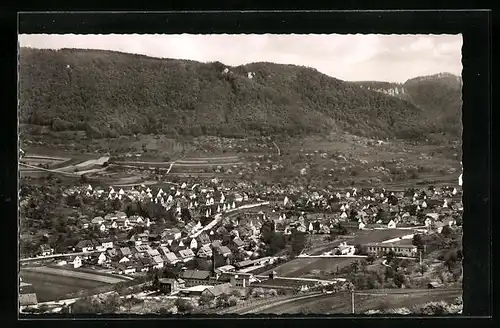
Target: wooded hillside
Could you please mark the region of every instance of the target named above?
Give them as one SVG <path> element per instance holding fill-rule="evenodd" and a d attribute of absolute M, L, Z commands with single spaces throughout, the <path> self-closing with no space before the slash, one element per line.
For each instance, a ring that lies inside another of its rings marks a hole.
<path fill-rule="evenodd" d="M 278 134 L 295 135 L 339 131 L 370 137 L 396 137 L 400 138 L 423 137 L 430 132 L 439 132 L 444 129 L 443 124 L 423 112 L 435 102 L 440 106 L 456 107 L 453 89 L 409 84 L 408 88 L 423 101 L 417 101 L 421 107 L 407 101 L 361 87 L 355 83 L 338 80 L 306 67 L 268 63 L 256 63 L 235 67 L 228 67 L 219 62 L 205 63 L 184 60 L 162 59 L 108 51 L 65 49 L 61 50 L 43 50 L 22 48 L 20 52 L 20 124 L 29 124 L 31 133 L 44 126 L 54 131 L 85 131 L 89 137 L 95 138 L 144 133 L 193 136 L 210 135 L 233 137 L 248 135 L 269 135 Z M 456 118 L 444 112 L 443 120 L 453 123 Z M 440 95 L 433 97 L 427 95 L 433 92 Z"/>

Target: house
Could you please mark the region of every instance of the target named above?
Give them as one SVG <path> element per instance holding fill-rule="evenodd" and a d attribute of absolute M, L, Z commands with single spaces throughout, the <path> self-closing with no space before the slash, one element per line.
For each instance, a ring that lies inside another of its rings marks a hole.
<path fill-rule="evenodd" d="M 113 247 L 113 240 L 110 238 L 102 238 L 104 239 L 100 239 L 101 245 L 103 248 L 108 249 L 112 249 Z"/>
<path fill-rule="evenodd" d="M 176 239 L 173 233 L 167 230 L 165 230 L 160 234 L 161 238 L 161 242 L 164 242 L 169 244 L 170 245 Z"/>
<path fill-rule="evenodd" d="M 180 261 L 177 257 L 175 253 L 171 252 L 166 254 L 163 257 L 165 263 L 170 264 L 175 264 L 179 262 Z"/>
<path fill-rule="evenodd" d="M 149 271 L 151 269 L 155 266 L 155 264 L 152 258 L 148 257 L 141 253 L 136 253 L 135 256 L 136 260 L 138 263 L 137 269 L 135 270 L 140 269 L 137 271 L 145 272 Z"/>
<path fill-rule="evenodd" d="M 118 263 L 127 263 L 131 261 L 129 257 L 123 256 L 123 257 L 119 259 Z"/>
<path fill-rule="evenodd" d="M 121 256 L 124 257 L 129 257 L 133 254 L 132 253 L 129 247 L 123 247 L 119 249 L 119 253 L 121 253 Z"/>
<path fill-rule="evenodd" d="M 26 306 L 30 306 L 39 304 L 38 303 L 36 293 L 28 293 L 24 294 L 20 294 L 19 297 L 19 305 L 23 307 Z"/>
<path fill-rule="evenodd" d="M 115 272 L 119 274 L 132 274 L 136 272 L 137 270 L 135 266 L 134 266 L 132 262 L 125 264 L 121 264 L 121 263 L 116 266 L 116 268 Z"/>
<path fill-rule="evenodd" d="M 102 246 L 101 242 L 97 240 L 91 240 L 91 244 L 92 243 L 94 247 L 94 251 L 102 252 L 106 251 L 106 248 Z"/>
<path fill-rule="evenodd" d="M 251 260 L 243 260 L 245 261 L 241 261 L 234 264 L 235 268 L 239 269 L 243 269 L 251 266 L 255 263 Z"/>
<path fill-rule="evenodd" d="M 107 262 L 107 258 L 104 252 L 102 253 L 100 253 L 97 259 L 97 263 L 98 265 L 102 265 L 106 263 Z"/>
<path fill-rule="evenodd" d="M 391 219 L 387 225 L 388 228 L 391 229 L 392 229 L 396 228 L 396 224 L 394 220 Z"/>
<path fill-rule="evenodd" d="M 105 219 L 99 216 L 91 220 L 91 223 L 94 225 L 99 226 L 103 224 L 105 220 Z"/>
<path fill-rule="evenodd" d="M 185 286 L 188 287 L 200 285 L 208 285 L 211 274 L 209 271 L 195 270 L 185 270 L 180 272 L 179 277 L 180 278 L 185 282 Z"/>
<path fill-rule="evenodd" d="M 209 236 L 204 232 L 197 237 L 198 244 L 202 246 L 207 245 L 209 245 L 211 242 Z"/>
<path fill-rule="evenodd" d="M 204 258 L 208 258 L 212 256 L 212 250 L 210 246 L 211 245 L 205 245 L 201 247 L 200 248 L 196 255 L 199 257 Z"/>
<path fill-rule="evenodd" d="M 413 245 L 409 244 L 399 243 L 369 243 L 365 245 L 368 252 L 380 255 L 386 254 L 391 250 L 395 252 L 396 254 L 400 254 L 404 256 L 413 257 L 417 257 L 417 247 Z"/>
<path fill-rule="evenodd" d="M 117 222 L 114 221 L 110 223 L 108 222 L 104 223 L 106 229 L 117 229 L 118 227 L 118 226 Z"/>
<path fill-rule="evenodd" d="M 150 253 L 148 252 L 153 251 L 152 248 L 148 245 L 139 245 L 132 248 L 133 251 L 135 248 L 135 253 L 140 253 L 144 255 L 147 253 Z"/>
<path fill-rule="evenodd" d="M 196 238 L 192 238 L 189 243 L 189 247 L 190 249 L 194 249 L 194 250 L 198 249 L 198 243 Z"/>
<path fill-rule="evenodd" d="M 164 264 L 164 261 L 160 255 L 156 256 L 155 256 L 152 258 L 154 263 L 154 268 L 159 269 L 163 268 Z"/>
<path fill-rule="evenodd" d="M 119 218 L 115 221 L 117 224 L 118 229 L 122 230 L 126 230 L 130 228 L 131 228 L 130 222 L 128 218 Z"/>
<path fill-rule="evenodd" d="M 22 294 L 26 294 L 35 293 L 35 290 L 32 284 L 31 284 L 24 282 L 21 279 L 19 287 L 20 288 L 19 293 Z"/>
<path fill-rule="evenodd" d="M 54 249 L 47 244 L 43 244 L 39 246 L 40 254 L 43 256 L 49 256 L 54 254 Z"/>
<path fill-rule="evenodd" d="M 238 249 L 242 249 L 244 247 L 244 243 L 239 237 L 235 237 L 232 241 L 232 242 Z"/>
<path fill-rule="evenodd" d="M 434 289 L 443 287 L 443 285 L 435 281 L 433 281 L 429 283 L 428 286 L 429 289 Z"/>
<path fill-rule="evenodd" d="M 345 241 L 338 246 L 338 251 L 339 251 L 341 255 L 354 255 L 355 251 L 355 247 L 351 245 L 347 245 L 347 244 Z"/>
<path fill-rule="evenodd" d="M 74 268 L 78 268 L 82 266 L 82 258 L 78 256 L 77 256 L 73 259 L 72 263 L 73 261 L 73 266 Z"/>
<path fill-rule="evenodd" d="M 173 240 L 169 247 L 172 253 L 173 252 L 178 252 L 180 250 L 185 249 L 185 246 L 182 240 L 178 239 L 177 240 Z"/>
<path fill-rule="evenodd" d="M 112 222 L 119 218 L 118 217 L 117 215 L 113 214 L 110 213 L 110 214 L 105 215 L 104 218 L 105 221 Z"/>
<path fill-rule="evenodd" d="M 166 295 L 170 295 L 173 293 L 177 292 L 179 289 L 179 283 L 177 279 L 169 278 L 160 278 L 159 281 L 159 286 L 160 292 Z"/>
<path fill-rule="evenodd" d="M 148 241 L 151 242 L 160 242 L 161 238 L 161 236 L 157 234 L 151 234 L 151 232 L 148 236 Z"/>
<path fill-rule="evenodd" d="M 173 235 L 173 236 L 175 240 L 180 239 L 182 235 L 181 231 L 177 228 L 173 228 L 170 230 Z"/>
<path fill-rule="evenodd" d="M 127 220 L 129 220 L 129 224 L 133 226 L 138 225 L 142 225 L 144 223 L 144 219 L 140 216 L 132 216 Z"/>
<path fill-rule="evenodd" d="M 84 218 L 80 220 L 81 227 L 84 229 L 88 229 L 90 224 L 90 221 L 87 219 Z"/>
<path fill-rule="evenodd" d="M 241 203 L 244 199 L 244 197 L 238 193 L 234 193 L 233 196 L 233 198 L 234 202 L 239 203 Z"/>
<path fill-rule="evenodd" d="M 161 256 L 165 256 L 166 254 L 170 253 L 170 251 L 167 247 L 163 246 L 159 246 L 161 247 L 158 247 L 157 251 L 159 252 Z"/>
<path fill-rule="evenodd" d="M 149 234 L 147 233 L 142 233 L 132 236 L 136 238 L 134 239 L 137 240 L 141 241 L 141 243 L 145 243 L 149 242 Z"/>
<path fill-rule="evenodd" d="M 203 291 L 202 292 L 202 296 L 205 295 L 213 297 L 218 297 L 223 294 L 225 294 L 229 295 L 232 291 L 232 287 L 231 283 L 222 283 L 224 284 L 219 284 L 215 286 L 207 288 Z"/>
<path fill-rule="evenodd" d="M 81 240 L 75 247 L 75 248 L 77 251 L 86 252 L 91 252 L 94 250 L 94 246 L 91 241 L 87 240 Z"/>
<path fill-rule="evenodd" d="M 195 255 L 192 250 L 188 248 L 189 249 L 186 249 L 178 251 L 179 255 L 180 255 L 180 259 L 185 262 L 187 262 L 193 259 Z"/>
<path fill-rule="evenodd" d="M 246 273 L 231 273 L 230 276 L 230 284 L 235 287 L 242 287 L 244 288 L 249 286 L 250 284 L 250 279 L 253 275 Z"/>
<path fill-rule="evenodd" d="M 221 274 L 227 272 L 231 272 L 235 271 L 235 267 L 231 265 L 225 265 L 220 267 L 219 267 L 215 269 L 215 271 L 217 274 Z"/>
<path fill-rule="evenodd" d="M 161 256 L 161 255 L 157 249 L 148 248 L 147 253 L 150 257 Z"/>
<path fill-rule="evenodd" d="M 222 246 L 217 249 L 217 250 L 222 256 L 226 257 L 232 254 L 231 250 L 226 246 Z"/>

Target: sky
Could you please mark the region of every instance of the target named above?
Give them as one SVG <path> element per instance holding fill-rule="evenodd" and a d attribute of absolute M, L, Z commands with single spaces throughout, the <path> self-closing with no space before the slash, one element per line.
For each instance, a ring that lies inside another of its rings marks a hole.
<path fill-rule="evenodd" d="M 283 64 L 292 64 L 312 67 L 327 75 L 347 81 L 372 81 L 403 82 L 411 78 L 445 72 L 461 76 L 462 69 L 461 56 L 462 35 L 395 35 L 357 34 L 349 35 L 327 34 L 305 35 L 291 34 L 286 35 L 268 34 L 231 35 L 227 34 L 209 35 L 192 35 L 188 34 L 172 35 L 153 34 L 149 35 L 134 34 L 128 35 L 60 35 L 34 34 L 32 35 L 19 35 L 19 43 L 21 47 L 57 49 L 64 48 L 95 49 L 109 50 L 146 55 L 154 57 L 196 60 L 202 62 L 218 61 L 230 66 L 235 66 L 262 61 Z"/>

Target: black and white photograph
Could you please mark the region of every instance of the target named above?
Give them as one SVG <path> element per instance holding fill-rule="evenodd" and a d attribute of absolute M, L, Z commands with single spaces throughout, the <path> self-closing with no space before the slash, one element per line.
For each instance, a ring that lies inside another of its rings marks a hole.
<path fill-rule="evenodd" d="M 306 314 L 339 315 L 401 315 L 416 316 L 461 315 L 463 310 L 462 187 L 462 45 L 462 34 L 18 34 L 19 217 L 19 314 L 106 314 L 207 315 Z"/>

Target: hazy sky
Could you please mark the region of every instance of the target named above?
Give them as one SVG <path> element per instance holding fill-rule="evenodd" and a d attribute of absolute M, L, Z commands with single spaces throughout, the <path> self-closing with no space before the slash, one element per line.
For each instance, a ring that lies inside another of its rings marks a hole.
<path fill-rule="evenodd" d="M 321 72 L 340 79 L 351 81 L 373 80 L 395 82 L 403 82 L 410 78 L 444 72 L 460 75 L 462 70 L 461 58 L 462 36 L 458 35 L 331 35 L 270 35 L 191 35 L 187 34 L 177 35 L 69 35 L 19 35 L 20 46 L 52 49 L 69 48 L 107 49 L 124 52 L 142 54 L 155 57 L 187 59 L 204 62 L 217 61 L 232 66 L 262 61 L 310 66 Z"/>

